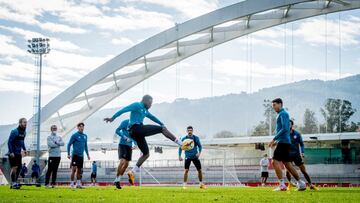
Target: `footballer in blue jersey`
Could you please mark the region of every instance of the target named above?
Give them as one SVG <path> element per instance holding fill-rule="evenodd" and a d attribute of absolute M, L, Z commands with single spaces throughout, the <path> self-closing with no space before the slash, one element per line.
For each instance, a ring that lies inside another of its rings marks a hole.
<path fill-rule="evenodd" d="M 303 159 L 304 157 L 304 143 L 302 137 L 300 133 L 294 129 L 294 123 L 291 119 L 290 122 L 290 138 L 291 142 L 290 153 L 289 157 L 290 161 L 294 163 L 300 170 L 303 174 L 310 187 L 310 189 L 314 190 L 318 190 L 318 188 L 312 183 L 311 179 L 306 170 Z M 287 169 L 286 174 L 286 176 L 288 180 L 289 184 L 288 183 L 288 188 L 289 188 L 294 185 L 291 181 L 291 174 Z"/>
<path fill-rule="evenodd" d="M 194 144 L 194 146 L 192 149 L 185 151 L 185 158 L 184 169 L 185 167 L 184 175 L 184 179 L 183 188 L 186 189 L 186 187 L 188 176 L 189 169 L 191 162 L 194 164 L 198 172 L 198 176 L 200 184 L 200 189 L 205 189 L 206 187 L 203 183 L 203 176 L 201 167 L 201 163 L 199 158 L 201 154 L 202 150 L 202 146 L 199 137 L 193 134 L 193 127 L 188 125 L 187 130 L 187 135 L 182 137 L 181 140 L 184 141 L 188 139 L 192 140 Z M 183 159 L 181 155 L 182 151 L 181 147 L 179 147 L 178 152 L 179 157 L 179 161 L 183 161 Z"/>
<path fill-rule="evenodd" d="M 174 142 L 180 146 L 182 146 L 181 140 L 177 139 L 176 136 L 171 133 L 160 120 L 149 112 L 152 105 L 153 99 L 150 95 L 144 95 L 141 101 L 133 103 L 121 109 L 117 112 L 110 118 L 104 118 L 104 122 L 112 122 L 121 115 L 125 113 L 130 112 L 130 116 L 128 129 L 131 137 L 136 143 L 142 154 L 138 160 L 135 166 L 128 172 L 130 185 L 135 181 L 135 173 L 140 171 L 141 166 L 150 156 L 147 142 L 146 137 L 161 133 L 166 137 Z M 145 117 L 149 118 L 149 119 L 158 124 L 159 125 L 155 125 L 143 124 L 143 122 Z"/>
<path fill-rule="evenodd" d="M 276 175 L 279 181 L 279 186 L 273 191 L 288 191 L 286 186 L 283 177 L 282 164 L 284 164 L 286 168 L 293 176 L 297 182 L 297 187 L 299 191 L 306 190 L 306 184 L 301 180 L 299 175 L 296 170 L 292 165 L 290 159 L 289 161 L 291 144 L 290 137 L 290 123 L 289 115 L 283 107 L 283 102 L 281 98 L 277 98 L 272 101 L 272 107 L 277 114 L 276 123 L 276 134 L 272 141 L 267 145 L 271 148 L 275 148 L 273 155 L 272 163 L 276 173 Z"/>

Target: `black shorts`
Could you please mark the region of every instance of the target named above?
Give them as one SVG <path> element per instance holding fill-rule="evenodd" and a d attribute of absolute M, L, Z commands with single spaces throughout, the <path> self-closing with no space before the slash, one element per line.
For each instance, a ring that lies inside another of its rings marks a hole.
<path fill-rule="evenodd" d="M 275 160 L 285 162 L 290 162 L 289 156 L 290 154 L 290 144 L 282 143 L 278 143 L 274 151 L 273 158 Z"/>
<path fill-rule="evenodd" d="M 20 154 L 14 154 L 14 157 L 9 156 L 9 158 L 10 166 L 13 167 L 17 166 L 19 169 L 20 171 L 22 164 L 22 155 Z"/>
<path fill-rule="evenodd" d="M 137 145 L 143 155 L 145 155 L 149 154 L 149 150 L 145 137 L 157 134 L 162 133 L 163 127 L 156 125 L 148 125 L 136 124 L 131 127 L 130 132 L 131 137 L 137 142 Z"/>
<path fill-rule="evenodd" d="M 300 166 L 304 164 L 303 160 L 300 154 L 296 153 L 298 154 L 291 154 L 290 156 L 290 160 L 292 163 L 293 161 L 296 166 Z"/>
<path fill-rule="evenodd" d="M 186 158 L 185 161 L 185 166 L 184 164 L 185 169 L 189 169 L 191 163 L 192 161 L 195 166 L 197 170 L 201 170 L 201 163 L 199 159 L 197 158 Z"/>
<path fill-rule="evenodd" d="M 96 180 L 97 174 L 98 173 L 91 173 L 91 178 L 95 178 Z"/>
<path fill-rule="evenodd" d="M 32 172 L 31 177 L 32 178 L 38 178 L 39 177 L 39 173 L 35 172 Z"/>
<path fill-rule="evenodd" d="M 118 149 L 118 154 L 119 160 L 122 159 L 124 159 L 128 161 L 131 161 L 132 155 L 132 148 L 130 146 L 126 145 L 119 144 Z"/>
<path fill-rule="evenodd" d="M 71 162 L 71 166 L 76 166 L 78 168 L 83 168 L 84 157 L 76 156 L 78 155 L 73 155 L 72 158 Z"/>
<path fill-rule="evenodd" d="M 269 177 L 269 173 L 267 172 L 261 172 L 261 177 L 266 178 L 268 178 Z"/>

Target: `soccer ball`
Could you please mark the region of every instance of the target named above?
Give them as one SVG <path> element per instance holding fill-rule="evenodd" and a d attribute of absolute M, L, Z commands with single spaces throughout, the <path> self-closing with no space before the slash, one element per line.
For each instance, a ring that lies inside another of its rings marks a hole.
<path fill-rule="evenodd" d="M 183 142 L 181 149 L 187 151 L 188 151 L 194 148 L 194 141 L 191 139 L 185 139 Z"/>

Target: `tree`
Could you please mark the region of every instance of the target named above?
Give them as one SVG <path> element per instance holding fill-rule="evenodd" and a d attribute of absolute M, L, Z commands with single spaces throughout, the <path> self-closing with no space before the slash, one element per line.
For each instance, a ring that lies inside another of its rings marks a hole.
<path fill-rule="evenodd" d="M 356 111 L 352 106 L 351 102 L 347 100 L 328 98 L 325 103 L 324 108 L 321 108 L 320 110 L 325 120 L 326 133 L 327 132 L 331 133 L 336 132 L 345 132 L 351 130 L 354 126 L 349 125 L 349 120 L 351 117 Z"/>
<path fill-rule="evenodd" d="M 305 134 L 310 134 L 317 133 L 318 131 L 318 123 L 315 117 L 315 112 L 314 112 L 307 108 L 304 113 L 303 127 L 300 128 L 302 133 Z"/>
<path fill-rule="evenodd" d="M 276 120 L 276 112 L 273 110 L 272 105 L 270 100 L 265 99 L 263 105 L 264 109 L 264 116 L 266 119 L 265 123 L 268 127 L 268 129 L 269 129 L 267 135 L 269 135 L 269 130 L 270 130 L 269 128 L 271 128 L 271 134 L 272 136 L 275 132 Z"/>
<path fill-rule="evenodd" d="M 264 113 L 265 121 L 261 121 L 256 127 L 255 125 L 253 132 L 250 134 L 253 136 L 265 136 L 271 134 L 272 136 L 275 132 L 276 120 L 276 113 L 273 109 L 271 103 L 271 101 L 267 99 L 265 99 L 263 105 L 264 109 Z"/>
<path fill-rule="evenodd" d="M 269 127 L 268 123 L 267 123 L 263 121 L 262 121 L 256 126 L 255 127 L 252 133 L 250 134 L 253 136 L 265 136 L 269 134 Z"/>
<path fill-rule="evenodd" d="M 236 137 L 236 134 L 232 132 L 224 130 L 225 131 L 221 131 L 215 134 L 214 137 L 215 138 L 227 138 Z"/>

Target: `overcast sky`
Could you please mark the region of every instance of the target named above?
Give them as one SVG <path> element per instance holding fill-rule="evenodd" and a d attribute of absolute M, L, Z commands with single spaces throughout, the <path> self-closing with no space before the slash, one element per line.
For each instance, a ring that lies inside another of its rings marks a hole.
<path fill-rule="evenodd" d="M 176 22 L 180 23 L 213 10 L 238 2 L 234 0 L 179 0 L 175 1 L 161 0 L 88 0 L 78 1 L 50 0 L 0 0 L 0 124 L 14 123 L 20 116 L 32 117 L 32 102 L 34 69 L 34 58 L 26 52 L 26 39 L 42 36 L 51 38 L 51 53 L 44 58 L 43 89 L 43 104 L 45 104 L 66 88 L 100 65 L 128 48 L 157 33 L 173 26 Z M 312 18 L 268 29 L 221 45 L 213 49 L 214 87 L 214 95 L 245 92 L 251 93 L 263 88 L 305 79 L 316 79 L 331 80 L 359 73 L 360 59 L 360 10 L 350 11 Z M 178 97 L 187 98 L 199 98 L 211 96 L 211 51 L 207 50 L 165 70 L 125 93 L 104 108 L 121 106 L 138 99 L 145 93 L 151 93 L 155 98 L 155 102 L 170 102 Z M 251 51 L 252 58 L 250 66 L 246 56 Z M 252 44 L 247 50 L 246 43 Z M 341 30 L 341 42 L 340 40 L 339 30 Z M 176 82 L 176 74 L 180 80 Z M 339 16 L 341 21 L 339 28 Z"/>

